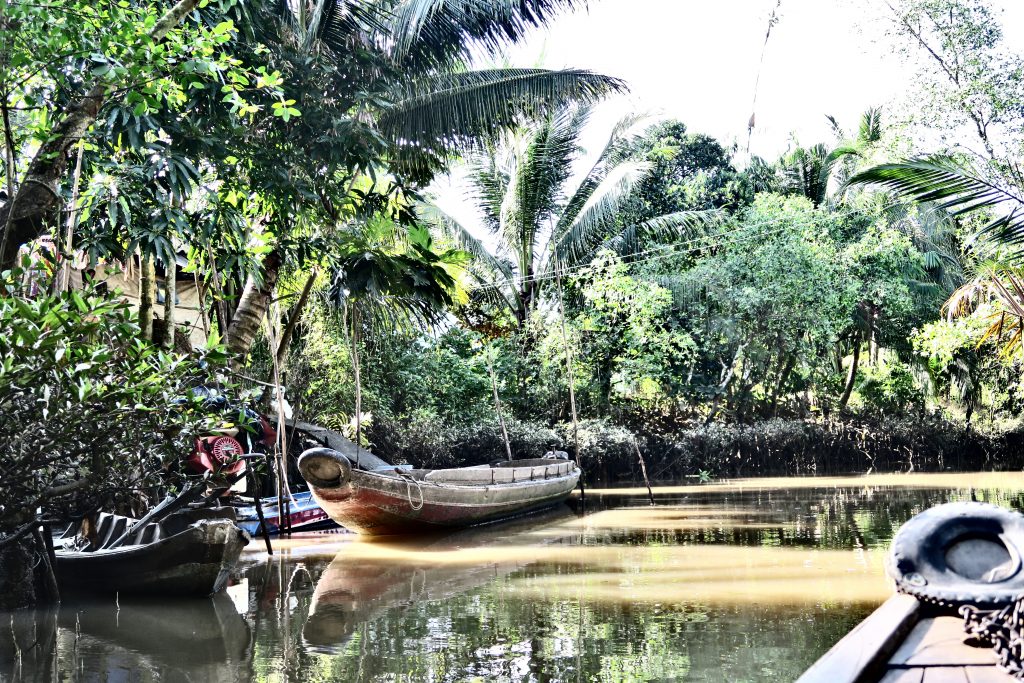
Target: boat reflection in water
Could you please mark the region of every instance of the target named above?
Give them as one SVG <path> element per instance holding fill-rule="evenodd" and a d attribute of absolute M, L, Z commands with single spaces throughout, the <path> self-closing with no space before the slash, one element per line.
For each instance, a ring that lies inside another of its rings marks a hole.
<path fill-rule="evenodd" d="M 445 600 L 491 583 L 537 561 L 535 555 L 522 554 L 520 559 L 513 559 L 501 551 L 501 546 L 552 544 L 569 539 L 575 530 L 567 524 L 575 516 L 567 506 L 562 505 L 544 513 L 502 523 L 445 534 L 411 537 L 390 537 L 384 540 L 361 538 L 340 551 L 320 576 L 313 595 L 309 615 L 302 632 L 306 649 L 323 654 L 335 653 L 344 648 L 359 626 L 395 608 Z M 451 559 L 455 553 L 476 547 L 495 549 L 466 562 Z M 491 561 L 484 560 L 489 554 L 499 558 Z"/>
<path fill-rule="evenodd" d="M 0 679 L 7 675 L 16 681 L 93 680 L 179 680 L 248 681 L 253 678 L 251 658 L 251 629 L 228 594 L 222 592 L 206 599 L 181 599 L 175 601 L 119 598 L 64 599 L 59 609 L 22 611 L 9 615 L 10 629 L 0 629 Z M 243 584 L 237 587 L 244 596 L 249 588 Z"/>

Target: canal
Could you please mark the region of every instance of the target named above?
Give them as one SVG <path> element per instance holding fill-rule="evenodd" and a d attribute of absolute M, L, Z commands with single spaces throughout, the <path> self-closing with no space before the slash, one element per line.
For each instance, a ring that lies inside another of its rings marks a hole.
<path fill-rule="evenodd" d="M 259 541 L 249 545 L 230 590 L 212 599 L 164 601 L 66 599 L 60 609 L 0 615 L 0 628 L 34 633 L 35 647 L 11 651 L 9 633 L 0 638 L 0 680 L 135 681 L 778 681 L 791 681 L 890 594 L 883 563 L 890 538 L 904 521 L 929 506 L 955 500 L 978 500 L 1024 508 L 1024 475 L 986 473 L 815 479 L 769 479 L 655 488 L 657 506 L 649 507 L 645 489 L 588 490 L 586 499 L 534 518 L 435 537 L 370 542 L 340 531 L 279 539 L 270 558 Z"/>

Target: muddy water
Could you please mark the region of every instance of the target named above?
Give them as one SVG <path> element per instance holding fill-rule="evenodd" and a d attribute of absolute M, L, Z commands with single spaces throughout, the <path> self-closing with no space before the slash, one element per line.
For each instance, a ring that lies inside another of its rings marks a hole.
<path fill-rule="evenodd" d="M 797 675 L 889 595 L 882 568 L 886 546 L 900 524 L 926 507 L 951 500 L 983 500 L 1024 509 L 1024 475 L 960 474 L 809 480 L 774 479 L 656 488 L 657 507 L 646 505 L 646 490 L 588 490 L 585 511 L 579 501 L 536 518 L 448 535 L 396 541 L 366 541 L 344 533 L 311 535 L 278 541 L 272 558 L 251 543 L 231 589 L 211 601 L 67 600 L 58 611 L 0 615 L 0 680 L 178 681 L 789 681 Z M 38 644 L 14 651 L 7 630 Z"/>

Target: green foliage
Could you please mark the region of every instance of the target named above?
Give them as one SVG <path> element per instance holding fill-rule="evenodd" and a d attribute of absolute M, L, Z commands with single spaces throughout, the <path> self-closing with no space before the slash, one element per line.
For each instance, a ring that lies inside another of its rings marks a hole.
<path fill-rule="evenodd" d="M 608 402 L 623 402 L 636 408 L 664 405 L 674 393 L 676 378 L 685 366 L 695 361 L 696 343 L 671 317 L 672 296 L 669 290 L 653 282 L 630 275 L 628 267 L 605 251 L 579 277 L 575 285 L 582 298 L 579 315 L 573 322 L 583 340 L 580 355 L 593 371 L 608 376 Z M 554 324 L 549 324 L 549 337 L 558 333 Z M 600 381 L 596 376 L 589 381 Z"/>
<path fill-rule="evenodd" d="M 752 199 L 753 187 L 745 175 L 734 170 L 729 152 L 716 140 L 707 135 L 690 133 L 681 121 L 668 121 L 649 127 L 641 136 L 624 142 L 616 151 L 617 155 L 651 164 L 651 169 L 621 211 L 619 219 L 624 226 L 638 223 L 659 216 L 684 211 L 725 208 L 734 209 L 743 206 Z"/>
<path fill-rule="evenodd" d="M 871 408 L 885 413 L 896 414 L 919 412 L 924 408 L 924 393 L 919 387 L 909 367 L 902 363 L 890 361 L 878 367 L 866 368 L 858 388 L 862 396 Z"/>
<path fill-rule="evenodd" d="M 124 301 L 107 298 L 88 289 L 57 296 L 30 293 L 33 279 L 23 271 L 6 272 L 0 282 L 0 444 L 3 454 L 0 464 L 5 493 L 0 512 L 0 530 L 8 531 L 30 520 L 41 507 L 44 516 L 65 517 L 159 498 L 159 487 L 173 483 L 177 457 L 190 451 L 195 436 L 206 422 L 199 404 L 189 400 L 191 387 L 212 382 L 211 365 L 225 361 L 222 351 L 210 350 L 203 359 L 172 356 L 141 340 L 137 323 Z"/>

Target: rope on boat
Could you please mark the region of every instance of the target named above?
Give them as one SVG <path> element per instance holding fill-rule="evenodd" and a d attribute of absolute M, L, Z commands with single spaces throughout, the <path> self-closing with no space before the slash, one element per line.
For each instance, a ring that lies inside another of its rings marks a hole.
<path fill-rule="evenodd" d="M 422 486 L 418 480 L 403 472 L 399 471 L 398 474 L 405 482 L 407 487 L 407 498 L 411 508 L 414 511 L 418 511 L 422 509 L 424 504 L 424 496 Z M 412 495 L 412 486 L 414 483 L 419 495 L 419 503 L 414 503 Z"/>

